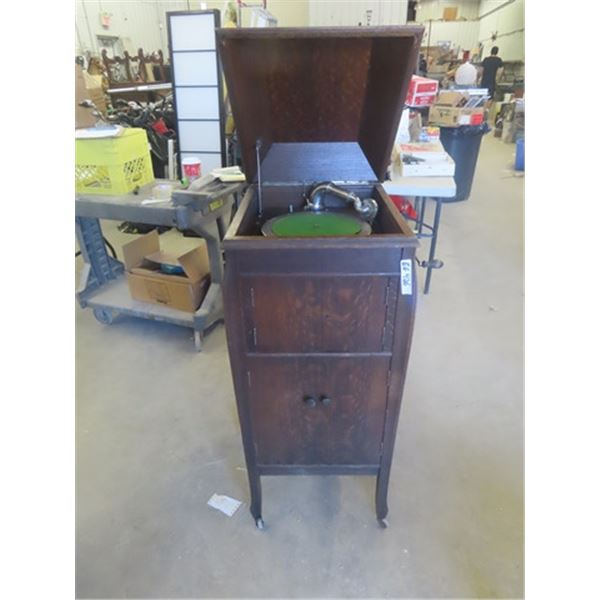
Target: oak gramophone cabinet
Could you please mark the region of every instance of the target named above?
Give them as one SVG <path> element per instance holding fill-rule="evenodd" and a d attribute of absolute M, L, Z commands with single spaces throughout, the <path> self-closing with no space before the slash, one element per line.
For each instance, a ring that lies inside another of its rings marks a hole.
<path fill-rule="evenodd" d="M 217 30 L 217 41 L 238 136 L 244 170 L 249 185 L 224 240 L 225 260 L 224 298 L 227 339 L 251 494 L 251 512 L 259 528 L 263 528 L 261 476 L 305 474 L 356 474 L 376 476 L 375 508 L 380 525 L 386 526 L 388 481 L 413 328 L 416 294 L 414 259 L 417 239 L 380 184 L 389 165 L 392 146 L 421 41 L 421 27 L 360 27 L 352 28 L 278 28 Z"/>

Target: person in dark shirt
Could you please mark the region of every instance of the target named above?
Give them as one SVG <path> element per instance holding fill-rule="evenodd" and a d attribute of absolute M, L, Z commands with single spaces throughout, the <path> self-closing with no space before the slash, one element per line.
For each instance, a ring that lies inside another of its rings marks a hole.
<path fill-rule="evenodd" d="M 421 76 L 426 77 L 427 75 L 427 61 L 424 55 L 420 53 L 419 58 L 419 71 Z"/>
<path fill-rule="evenodd" d="M 480 87 L 489 89 L 490 99 L 493 100 L 496 87 L 496 79 L 502 71 L 503 66 L 503 62 L 498 55 L 499 48 L 495 45 L 491 50 L 491 55 L 485 58 L 481 64 L 482 70 L 482 74 Z"/>

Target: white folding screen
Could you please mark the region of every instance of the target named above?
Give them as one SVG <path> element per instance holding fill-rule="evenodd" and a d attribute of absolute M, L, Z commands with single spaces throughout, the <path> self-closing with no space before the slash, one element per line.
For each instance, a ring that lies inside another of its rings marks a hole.
<path fill-rule="evenodd" d="M 186 157 L 195 156 L 201 158 L 203 175 L 215 168 L 225 166 L 225 151 L 223 97 L 221 85 L 220 68 L 216 47 L 215 28 L 220 26 L 219 12 L 215 10 L 203 11 L 171 12 L 167 13 L 173 89 L 177 119 L 179 163 Z"/>

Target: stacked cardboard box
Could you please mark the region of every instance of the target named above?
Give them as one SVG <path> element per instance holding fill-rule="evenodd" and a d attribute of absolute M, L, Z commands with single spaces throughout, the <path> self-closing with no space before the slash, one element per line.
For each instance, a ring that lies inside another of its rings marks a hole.
<path fill-rule="evenodd" d="M 409 87 L 405 104 L 410 107 L 429 106 L 433 104 L 438 91 L 438 82 L 435 80 L 413 75 Z"/>
<path fill-rule="evenodd" d="M 107 109 L 102 84 L 102 75 L 91 75 L 84 71 L 79 64 L 75 64 L 75 88 L 76 94 L 75 117 L 75 129 L 90 127 L 94 126 L 96 120 L 92 113 L 91 109 L 84 108 L 78 105 L 85 100 L 91 100 L 100 112 L 104 113 Z"/>
<path fill-rule="evenodd" d="M 195 312 L 201 304 L 210 283 L 210 272 L 209 259 L 205 241 L 201 240 L 199 246 L 183 254 L 171 255 L 161 250 L 159 236 L 156 230 L 139 237 L 123 246 L 124 261 L 131 295 L 136 300 L 158 304 L 188 312 Z"/>
<path fill-rule="evenodd" d="M 435 102 L 431 107 L 429 113 L 429 123 L 433 125 L 448 127 L 458 127 L 462 125 L 479 125 L 483 123 L 485 114 L 485 103 L 488 97 L 487 90 L 483 89 L 473 88 L 474 89 L 452 90 L 444 90 L 440 92 Z"/>

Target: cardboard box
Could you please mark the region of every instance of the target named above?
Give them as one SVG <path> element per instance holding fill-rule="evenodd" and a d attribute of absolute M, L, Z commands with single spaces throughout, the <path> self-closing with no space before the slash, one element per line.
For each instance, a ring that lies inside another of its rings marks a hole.
<path fill-rule="evenodd" d="M 172 255 L 161 251 L 159 233 L 155 230 L 137 238 L 123 246 L 124 260 L 131 296 L 137 300 L 159 304 L 187 312 L 195 312 L 201 304 L 210 283 L 210 264 L 205 240 L 198 240 L 202 243 L 192 250 L 180 255 Z M 169 274 L 161 271 L 161 265 L 183 268 L 183 274 Z"/>
<path fill-rule="evenodd" d="M 436 94 L 423 94 L 421 95 L 416 95 L 409 97 L 408 96 L 405 105 L 411 107 L 415 107 L 430 106 L 434 104 L 436 98 Z"/>
<path fill-rule="evenodd" d="M 430 142 L 401 143 L 399 146 L 399 153 L 416 157 L 428 160 L 437 159 L 441 159 L 446 156 L 446 152 L 443 146 L 439 140 Z"/>
<path fill-rule="evenodd" d="M 428 64 L 427 72 L 428 74 L 437 75 L 441 75 L 445 74 L 448 70 L 450 63 L 448 62 L 443 63 L 439 64 L 433 60 L 429 66 Z"/>
<path fill-rule="evenodd" d="M 429 118 L 429 123 L 439 126 L 450 127 L 458 127 L 462 125 L 479 125 L 483 123 L 485 110 L 484 108 L 466 109 L 434 105 L 430 107 Z"/>
<path fill-rule="evenodd" d="M 85 100 L 92 100 L 100 112 L 106 112 L 106 105 L 102 83 L 102 77 L 90 75 L 83 70 L 80 65 L 75 64 L 75 129 L 91 127 L 95 125 L 96 119 L 92 114 L 92 109 L 84 108 L 78 104 Z"/>
<path fill-rule="evenodd" d="M 408 106 L 429 106 L 434 103 L 438 90 L 438 82 L 435 80 L 413 75 L 410 82 L 405 103 Z"/>
<path fill-rule="evenodd" d="M 88 96 L 88 98 L 94 102 L 99 111 L 105 113 L 107 108 L 104 91 L 102 84 L 102 75 L 91 75 L 84 71 L 83 74 L 85 84 Z"/>
<path fill-rule="evenodd" d="M 92 111 L 88 109 L 79 106 L 79 103 L 87 98 L 87 91 L 83 74 L 83 70 L 80 65 L 76 64 L 75 69 L 75 129 L 81 128 L 92 127 L 95 123 L 96 119 L 91 115 Z"/>
<path fill-rule="evenodd" d="M 440 92 L 436 101 L 431 107 L 429 111 L 429 123 L 433 125 L 449 127 L 457 127 L 463 125 L 479 125 L 483 123 L 485 112 L 485 101 L 487 97 L 484 90 L 473 89 L 475 90 L 450 90 Z"/>
<path fill-rule="evenodd" d="M 432 94 L 437 95 L 438 91 L 438 82 L 435 80 L 419 76 L 413 75 L 409 85 L 408 94 L 418 95 L 423 94 Z"/>
<path fill-rule="evenodd" d="M 446 21 L 454 21 L 457 19 L 458 11 L 458 7 L 445 7 L 443 10 L 443 20 Z"/>
<path fill-rule="evenodd" d="M 395 138 L 395 143 L 400 143 L 414 141 L 418 141 L 419 136 L 422 128 L 422 118 L 419 112 L 408 109 L 410 108 L 405 108 L 402 112 L 400 123 Z"/>

